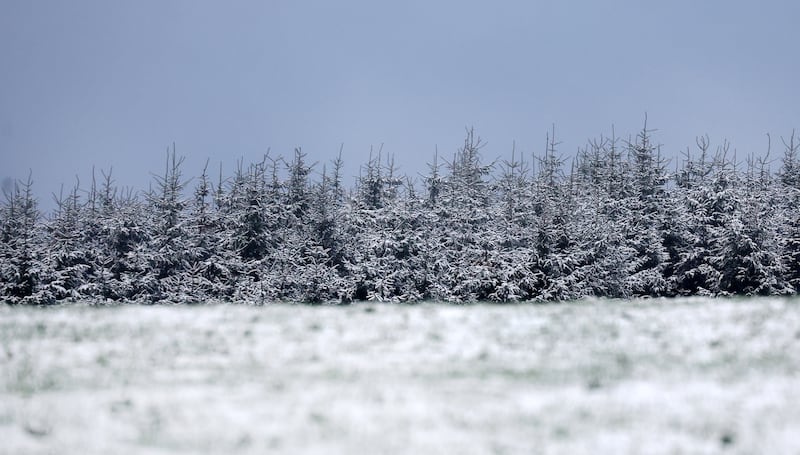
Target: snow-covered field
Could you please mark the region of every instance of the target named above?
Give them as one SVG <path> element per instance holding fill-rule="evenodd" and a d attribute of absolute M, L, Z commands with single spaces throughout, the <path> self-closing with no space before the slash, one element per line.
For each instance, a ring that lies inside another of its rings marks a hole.
<path fill-rule="evenodd" d="M 594 301 L 555 305 L 407 305 L 365 304 L 314 307 L 297 305 L 111 306 L 72 305 L 50 308 L 0 307 L 0 453 L 469 453 L 800 453 L 800 301 L 776 299 L 726 300 L 689 299 L 622 302 Z"/>

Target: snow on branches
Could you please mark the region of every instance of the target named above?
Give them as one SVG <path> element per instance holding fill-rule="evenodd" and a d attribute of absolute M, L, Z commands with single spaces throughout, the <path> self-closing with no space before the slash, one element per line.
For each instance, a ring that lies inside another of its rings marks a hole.
<path fill-rule="evenodd" d="M 46 218 L 39 214 L 30 177 L 7 190 L 0 211 L 0 301 L 39 304 L 86 299 L 143 302 L 268 301 L 341 302 L 364 300 L 401 302 L 431 299 L 447 301 L 555 301 L 591 296 L 625 298 L 639 296 L 792 294 L 800 289 L 800 187 L 797 137 L 786 140 L 781 169 L 771 174 L 767 159 L 749 159 L 745 167 L 729 155 L 727 142 L 712 152 L 708 138 L 698 138 L 696 152 L 687 151 L 670 175 L 666 162 L 646 125 L 635 138 L 624 143 L 615 136 L 593 140 L 573 159 L 569 170 L 558 153 L 554 133 L 548 133 L 544 154 L 526 159 L 513 150 L 509 159 L 487 163 L 483 158 L 484 142 L 470 129 L 450 161 L 436 156 L 428 174 L 417 181 L 399 174 L 392 158 L 371 155 L 352 191 L 343 187 L 341 154 L 329 167 L 306 163 L 306 154 L 297 148 L 290 160 L 268 155 L 259 163 L 239 164 L 233 176 L 212 182 L 206 168 L 197 180 L 182 177 L 183 158 L 168 150 L 166 168 L 143 197 L 118 191 L 109 172 L 87 189 L 76 187 L 56 198 L 57 209 Z"/>

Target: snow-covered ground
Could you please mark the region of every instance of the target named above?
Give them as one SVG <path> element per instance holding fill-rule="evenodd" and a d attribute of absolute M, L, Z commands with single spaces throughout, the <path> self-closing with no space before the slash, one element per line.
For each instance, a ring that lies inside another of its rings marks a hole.
<path fill-rule="evenodd" d="M 287 305 L 129 306 L 95 307 L 84 305 L 38 308 L 0 306 L 0 453 L 472 453 L 800 453 L 800 301 L 776 299 L 725 300 L 688 299 L 622 302 L 594 301 L 555 305 L 416 305 L 358 304 L 340 307 Z"/>

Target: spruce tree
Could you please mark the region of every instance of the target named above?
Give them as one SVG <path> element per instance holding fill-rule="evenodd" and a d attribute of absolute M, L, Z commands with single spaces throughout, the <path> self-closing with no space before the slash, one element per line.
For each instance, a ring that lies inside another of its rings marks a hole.
<path fill-rule="evenodd" d="M 2 207 L 2 229 L 0 236 L 0 295 L 10 303 L 51 303 L 54 297 L 48 294 L 39 294 L 40 277 L 43 267 L 37 243 L 42 241 L 38 231 L 40 214 L 37 207 L 37 202 L 33 195 L 33 183 L 30 173 L 26 181 L 15 181 L 11 190 L 4 193 L 5 201 Z"/>

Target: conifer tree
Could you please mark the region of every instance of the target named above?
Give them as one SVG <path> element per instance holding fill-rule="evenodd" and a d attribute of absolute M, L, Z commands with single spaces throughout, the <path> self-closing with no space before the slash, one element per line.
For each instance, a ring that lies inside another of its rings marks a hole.
<path fill-rule="evenodd" d="M 189 237 L 190 233 L 186 213 L 188 203 L 182 194 L 187 182 L 183 181 L 181 169 L 184 158 L 176 156 L 174 143 L 172 151 L 168 151 L 164 175 L 155 177 L 156 188 L 147 194 L 147 200 L 152 218 L 148 223 L 150 230 L 147 244 L 143 247 L 141 258 L 145 261 L 141 266 L 144 271 L 140 278 L 140 284 L 144 289 L 143 297 L 155 300 L 167 299 L 181 301 L 189 299 L 190 290 L 184 289 L 183 274 L 189 267 L 190 256 L 192 248 Z"/>
<path fill-rule="evenodd" d="M 625 218 L 621 224 L 626 236 L 625 244 L 635 252 L 632 258 L 633 269 L 627 279 L 630 295 L 644 295 L 657 296 L 667 294 L 667 282 L 664 277 L 664 272 L 669 256 L 664 245 L 667 219 L 671 215 L 664 211 L 667 195 L 665 190 L 666 176 L 666 165 L 661 157 L 659 148 L 651 142 L 650 131 L 647 127 L 647 120 L 645 117 L 645 125 L 638 135 L 635 143 L 628 144 L 632 173 L 632 194 L 627 198 Z"/>
<path fill-rule="evenodd" d="M 33 183 L 30 173 L 26 180 L 14 182 L 13 188 L 5 194 L 5 202 L 2 207 L 2 232 L 0 232 L 0 285 L 0 294 L 11 303 L 50 303 L 54 297 L 47 295 L 37 295 L 43 267 L 36 246 L 42 240 L 37 235 L 40 214 L 33 193 Z"/>
<path fill-rule="evenodd" d="M 781 235 L 781 261 L 785 268 L 785 279 L 795 292 L 800 292 L 800 157 L 797 153 L 800 149 L 800 142 L 793 130 L 789 140 L 782 139 L 784 146 L 784 155 L 782 159 L 782 166 L 778 174 L 779 184 L 778 189 L 781 195 L 781 214 L 779 231 Z"/>
<path fill-rule="evenodd" d="M 55 197 L 56 211 L 46 224 L 48 254 L 46 255 L 47 269 L 51 275 L 46 285 L 56 300 L 77 300 L 84 296 L 89 297 L 92 293 L 83 296 L 84 284 L 91 282 L 92 257 L 87 250 L 88 245 L 82 233 L 83 225 L 83 205 L 80 195 L 79 181 L 66 197 L 62 193 Z"/>

